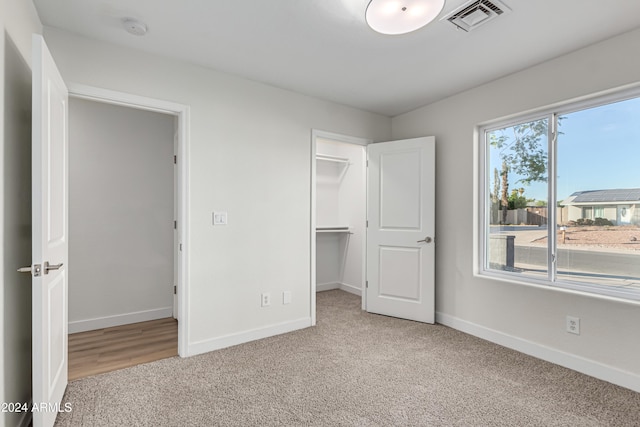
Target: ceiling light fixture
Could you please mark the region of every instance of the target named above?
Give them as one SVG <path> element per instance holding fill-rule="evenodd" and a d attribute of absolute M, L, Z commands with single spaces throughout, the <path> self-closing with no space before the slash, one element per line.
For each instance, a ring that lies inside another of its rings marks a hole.
<path fill-rule="evenodd" d="M 384 34 L 391 35 L 396 35 L 408 33 L 423 27 L 435 19 L 440 13 L 444 6 L 445 0 L 371 0 L 366 10 L 365 17 L 368 24 L 374 31 Z"/>

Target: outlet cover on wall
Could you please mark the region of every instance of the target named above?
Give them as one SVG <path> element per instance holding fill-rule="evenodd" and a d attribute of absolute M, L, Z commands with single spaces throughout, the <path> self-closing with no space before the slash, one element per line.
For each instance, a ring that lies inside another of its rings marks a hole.
<path fill-rule="evenodd" d="M 566 331 L 573 334 L 580 335 L 580 318 L 571 316 L 566 316 Z"/>
<path fill-rule="evenodd" d="M 265 307 L 270 306 L 270 301 L 271 301 L 270 297 L 270 293 L 262 293 L 261 296 L 261 307 Z"/>

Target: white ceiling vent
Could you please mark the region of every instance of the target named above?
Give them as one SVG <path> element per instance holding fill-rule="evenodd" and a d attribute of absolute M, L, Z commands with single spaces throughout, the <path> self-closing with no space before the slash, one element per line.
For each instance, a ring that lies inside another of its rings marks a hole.
<path fill-rule="evenodd" d="M 452 23 L 458 28 L 468 32 L 505 13 L 510 12 L 510 9 L 502 2 L 495 0 L 472 0 L 445 16 L 440 20 L 446 20 Z"/>

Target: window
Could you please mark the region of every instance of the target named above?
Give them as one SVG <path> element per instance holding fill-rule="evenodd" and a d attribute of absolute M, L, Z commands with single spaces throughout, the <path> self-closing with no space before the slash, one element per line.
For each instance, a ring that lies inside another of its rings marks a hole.
<path fill-rule="evenodd" d="M 594 218 L 592 219 L 600 218 L 604 218 L 604 208 L 599 206 L 597 206 L 593 208 L 593 212 Z"/>
<path fill-rule="evenodd" d="M 640 300 L 640 168 L 637 163 L 640 156 L 640 90 L 568 105 L 553 110 L 480 129 L 482 152 L 480 196 L 482 201 L 481 222 L 480 273 L 550 286 L 557 286 Z"/>

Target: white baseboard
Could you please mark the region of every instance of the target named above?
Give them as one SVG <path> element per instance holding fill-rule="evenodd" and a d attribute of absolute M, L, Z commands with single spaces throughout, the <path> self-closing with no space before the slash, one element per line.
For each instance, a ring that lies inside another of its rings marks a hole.
<path fill-rule="evenodd" d="M 355 286 L 343 283 L 335 282 L 330 283 L 316 284 L 316 292 L 338 289 L 342 290 L 346 292 L 361 296 L 362 292 L 360 288 Z"/>
<path fill-rule="evenodd" d="M 75 333 L 117 326 L 165 318 L 173 316 L 173 307 L 166 307 L 157 309 L 136 312 L 90 319 L 69 322 L 68 327 L 68 333 Z"/>
<path fill-rule="evenodd" d="M 354 294 L 358 296 L 362 296 L 362 290 L 358 287 L 351 285 L 343 283 L 341 283 L 338 288 L 346 292 Z"/>
<path fill-rule="evenodd" d="M 233 346 L 260 339 L 282 334 L 305 328 L 312 326 L 310 317 L 300 319 L 267 326 L 229 335 L 191 343 L 188 344 L 187 356 L 192 356 L 217 350 L 224 348 Z"/>
<path fill-rule="evenodd" d="M 340 283 L 336 282 L 328 282 L 330 283 L 325 283 L 317 284 L 316 287 L 316 292 L 327 291 L 329 290 L 340 289 Z"/>
<path fill-rule="evenodd" d="M 445 314 L 436 312 L 436 322 L 449 327 L 520 352 L 582 373 L 635 391 L 640 393 L 640 376 L 617 368 L 530 341 L 485 327 Z"/>

